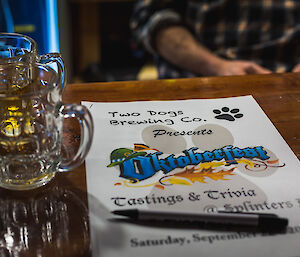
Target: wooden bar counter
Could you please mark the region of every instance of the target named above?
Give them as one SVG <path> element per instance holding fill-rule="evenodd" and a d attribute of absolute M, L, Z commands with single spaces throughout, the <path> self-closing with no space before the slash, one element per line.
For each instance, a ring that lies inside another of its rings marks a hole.
<path fill-rule="evenodd" d="M 35 190 L 24 192 L 16 192 L 0 189 L 0 256 L 61 256 L 65 257 L 72 256 L 91 256 L 86 180 L 84 163 L 72 172 L 58 174 L 48 185 Z M 64 94 L 64 103 L 79 103 L 83 101 L 112 102 L 191 99 L 206 98 L 216 98 L 249 95 L 253 96 L 270 119 L 299 159 L 300 159 L 300 73 L 287 73 L 283 74 L 254 75 L 227 77 L 208 77 L 189 79 L 146 81 L 113 82 L 109 83 L 68 84 Z M 78 127 L 75 122 L 69 121 L 64 131 L 64 141 L 68 149 L 76 149 L 80 140 Z"/>

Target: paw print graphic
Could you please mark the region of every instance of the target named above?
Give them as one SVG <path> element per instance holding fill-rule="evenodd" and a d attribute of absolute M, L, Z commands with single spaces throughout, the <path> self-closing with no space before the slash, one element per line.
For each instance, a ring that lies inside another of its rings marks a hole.
<path fill-rule="evenodd" d="M 149 196 L 159 196 L 167 199 L 170 195 L 178 195 L 178 191 L 182 195 L 187 195 L 191 201 L 181 201 L 173 204 L 165 203 L 169 209 L 187 209 L 191 208 L 206 212 L 213 208 L 212 204 L 217 208 L 224 208 L 224 202 L 226 199 L 226 204 L 239 211 L 248 211 L 242 205 L 251 198 L 251 204 L 264 202 L 268 200 L 267 196 L 262 188 L 252 182 L 248 177 L 263 177 L 270 176 L 276 172 L 280 166 L 278 158 L 269 149 L 265 149 L 270 157 L 275 163 L 266 164 L 252 160 L 237 160 L 237 163 L 229 166 L 220 162 L 205 163 L 201 163 L 197 166 L 188 166 L 184 168 L 176 170 L 164 175 L 161 180 L 162 183 L 152 187 Z M 142 131 L 141 135 L 143 143 L 152 149 L 157 149 L 162 152 L 167 156 L 171 154 L 180 155 L 187 149 L 191 147 L 197 147 L 199 152 L 212 151 L 223 147 L 227 145 L 235 145 L 234 135 L 228 129 L 223 126 L 214 123 L 201 125 L 193 129 L 193 132 L 188 135 L 182 135 L 182 132 L 170 127 L 162 125 L 152 125 L 147 127 Z M 222 110 L 223 114 L 227 114 L 233 116 L 238 114 L 239 109 L 232 109 L 233 113 L 228 109 Z M 194 194 L 190 192 L 201 192 L 201 201 L 194 201 Z M 146 205 L 152 209 L 158 209 L 162 207 L 155 203 L 150 203 Z M 220 177 L 200 177 L 206 172 L 210 172 Z M 222 177 L 222 172 L 229 172 L 232 171 L 231 175 Z M 165 132 L 158 136 L 154 136 L 153 131 Z M 212 133 L 206 134 L 199 133 L 199 131 L 212 131 Z M 216 165 L 210 167 L 209 164 Z"/>
<path fill-rule="evenodd" d="M 188 149 L 195 149 L 200 153 L 208 153 L 226 146 L 235 146 L 235 139 L 230 130 L 218 124 L 211 123 L 207 123 L 193 128 L 183 128 L 180 130 L 169 126 L 161 125 L 151 125 L 144 128 L 141 132 L 140 140 L 138 144 L 134 144 L 134 149 L 117 149 L 119 155 L 126 155 L 120 157 L 116 156 L 110 159 L 118 161 L 112 161 L 107 167 L 113 167 L 120 170 L 119 164 L 125 159 L 132 159 L 139 155 L 139 159 L 135 163 L 135 174 L 141 174 L 147 169 L 140 169 L 141 165 L 140 160 L 147 157 L 146 153 L 157 156 L 162 165 L 174 165 L 175 169 L 168 172 L 159 171 L 151 177 L 143 180 L 123 178 L 114 183 L 115 186 L 121 186 L 136 190 L 142 190 L 147 187 L 147 197 L 152 200 L 145 203 L 149 209 L 159 209 L 165 207 L 169 209 L 179 210 L 184 209 L 191 209 L 203 212 L 208 212 L 218 209 L 227 209 L 235 211 L 247 211 L 253 206 L 267 201 L 268 197 L 262 188 L 251 180 L 251 177 L 263 177 L 270 176 L 276 172 L 279 168 L 285 166 L 280 164 L 278 157 L 268 149 L 265 149 L 270 159 L 264 162 L 257 159 L 237 158 L 235 163 L 231 162 L 229 166 L 225 160 L 213 160 L 210 162 L 200 162 L 196 165 L 188 164 L 188 160 L 181 168 L 178 164 L 179 156 L 184 156 Z M 222 107 L 223 114 L 234 116 L 238 114 L 239 110 L 234 109 L 230 111 L 228 107 Z M 251 205 L 249 208 L 245 203 Z M 124 154 L 129 152 L 129 156 Z"/>
<path fill-rule="evenodd" d="M 238 112 L 241 111 L 237 108 L 231 109 L 231 111 L 228 107 L 224 107 L 220 110 L 218 109 L 214 109 L 213 112 L 218 115 L 215 116 L 216 120 L 217 119 L 223 120 L 234 121 L 237 119 L 235 118 L 239 118 L 243 117 L 243 114 Z"/>

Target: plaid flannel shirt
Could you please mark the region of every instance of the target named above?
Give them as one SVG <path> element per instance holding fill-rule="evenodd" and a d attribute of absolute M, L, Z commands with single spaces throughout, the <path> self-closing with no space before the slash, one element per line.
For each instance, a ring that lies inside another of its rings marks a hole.
<path fill-rule="evenodd" d="M 196 75 L 183 70 L 169 63 L 157 54 L 153 40 L 157 31 L 164 26 L 182 25 L 186 26 L 199 42 L 220 57 L 231 60 L 246 60 L 253 61 L 262 66 L 276 72 L 286 72 L 291 71 L 296 64 L 300 63 L 300 0 L 138 0 L 135 6 L 130 24 L 134 40 L 137 46 L 143 45 L 146 49 L 154 55 L 158 69 L 160 78 L 192 77 Z"/>

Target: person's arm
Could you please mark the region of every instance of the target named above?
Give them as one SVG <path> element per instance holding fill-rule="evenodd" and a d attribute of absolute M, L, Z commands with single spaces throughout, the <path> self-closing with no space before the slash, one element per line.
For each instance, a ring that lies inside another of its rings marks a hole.
<path fill-rule="evenodd" d="M 182 24 L 182 19 L 181 15 L 185 9 L 186 1 L 182 0 L 138 0 L 135 4 L 133 10 L 130 21 L 130 28 L 132 35 L 132 40 L 133 46 L 139 48 L 141 46 L 149 52 L 154 55 L 157 53 L 153 46 L 154 44 L 154 36 L 157 30 L 159 30 L 166 26 Z"/>
<path fill-rule="evenodd" d="M 294 67 L 292 71 L 293 72 L 300 72 L 300 63 Z"/>
<path fill-rule="evenodd" d="M 231 61 L 220 58 L 211 52 L 195 40 L 194 36 L 185 28 L 182 26 L 169 26 L 156 32 L 155 37 L 155 46 L 158 53 L 171 63 L 186 70 L 190 71 L 199 75 L 208 76 L 236 75 L 255 74 L 260 74 L 269 73 L 272 72 L 252 62 L 239 60 L 235 61 Z"/>

